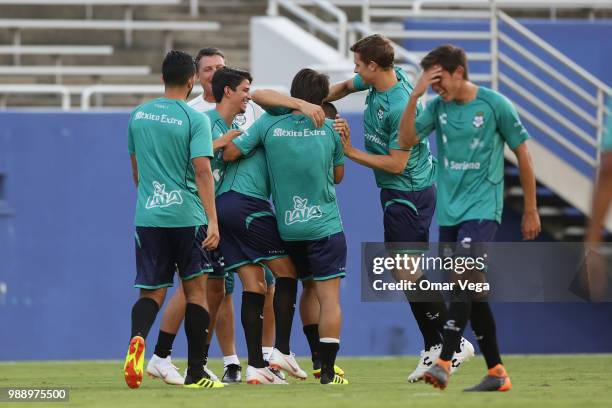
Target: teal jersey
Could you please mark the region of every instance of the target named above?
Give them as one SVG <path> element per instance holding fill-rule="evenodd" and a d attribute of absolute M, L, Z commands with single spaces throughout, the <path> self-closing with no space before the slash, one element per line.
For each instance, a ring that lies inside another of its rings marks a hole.
<path fill-rule="evenodd" d="M 515 149 L 526 140 L 529 136 L 511 102 L 501 94 L 485 87 L 479 87 L 476 98 L 465 104 L 446 102 L 439 96 L 430 101 L 423 112 L 416 118 L 416 127 L 419 138 L 424 139 L 435 129 L 437 139 L 439 167 L 437 181 L 437 219 L 440 226 L 453 226 L 468 220 L 491 220 L 500 222 L 503 208 L 504 143 L 508 144 L 511 149 Z"/>
<path fill-rule="evenodd" d="M 384 92 L 379 92 L 373 87 L 364 84 L 360 75 L 356 75 L 353 80 L 353 87 L 358 90 L 368 90 L 365 104 L 364 117 L 364 126 L 365 148 L 368 153 L 379 155 L 389 155 L 390 150 L 404 150 L 399 146 L 398 135 L 400 121 L 414 87 L 402 69 L 395 68 L 398 83 Z M 378 169 L 373 170 L 378 187 L 406 191 L 420 191 L 426 189 L 434 183 L 436 175 L 436 162 L 431 153 L 428 140 L 424 138 L 415 146 L 411 150 L 410 157 L 402 174 L 396 175 Z M 420 103 L 417 108 L 417 114 L 422 110 Z"/>
<path fill-rule="evenodd" d="M 602 149 L 605 151 L 612 151 L 612 98 L 611 96 L 608 106 L 608 111 L 611 112 L 607 117 L 606 125 L 604 128 L 602 138 Z"/>
<path fill-rule="evenodd" d="M 195 175 L 191 160 L 197 157 L 213 157 L 210 120 L 191 108 L 183 101 L 163 98 L 159 98 L 139 106 L 131 114 L 128 131 L 128 152 L 136 157 L 139 178 L 135 225 L 147 227 L 183 227 L 207 224 L 207 219 L 200 200 L 195 182 Z"/>
<path fill-rule="evenodd" d="M 262 147 L 258 147 L 247 156 L 239 160 L 227 164 L 225 175 L 217 193 L 218 195 L 231 190 L 253 197 L 265 200 L 269 199 L 271 193 L 269 180 L 267 163 L 265 153 Z"/>
<path fill-rule="evenodd" d="M 210 120 L 212 136 L 213 141 L 227 133 L 231 129 L 241 129 L 235 124 L 233 122 L 231 128 L 227 126 L 227 125 L 216 109 L 203 112 L 203 115 L 207 116 Z M 214 152 L 214 157 L 211 161 L 211 167 L 215 184 L 215 191 L 218 196 L 221 184 L 226 172 L 226 164 L 222 158 L 224 150 L 220 149 L 216 152 Z"/>
<path fill-rule="evenodd" d="M 329 236 L 342 231 L 343 229 L 336 197 L 333 173 L 334 166 L 344 165 L 344 156 L 339 134 L 332 129 L 333 121 L 327 119 L 323 127 L 318 128 L 304 115 L 291 113 L 277 116 L 265 114 L 252 125 L 245 133 L 233 141 L 244 156 L 248 156 L 259 147 L 263 147 L 267 164 L 273 201 L 275 206 L 278 228 L 282 239 L 287 241 L 314 240 Z"/>

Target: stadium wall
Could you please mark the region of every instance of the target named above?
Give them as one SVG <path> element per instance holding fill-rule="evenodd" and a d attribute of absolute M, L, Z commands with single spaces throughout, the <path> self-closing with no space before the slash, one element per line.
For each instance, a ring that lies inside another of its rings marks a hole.
<path fill-rule="evenodd" d="M 0 113 L 0 331 L 0 360 L 122 358 L 129 335 L 130 308 L 138 293 L 132 287 L 135 269 L 132 219 L 136 194 L 132 183 L 126 143 L 127 113 L 6 113 Z M 416 354 L 421 347 L 416 328 L 407 305 L 396 303 L 360 303 L 360 242 L 382 240 L 382 217 L 377 189 L 370 171 L 347 161 L 346 178 L 337 190 L 349 247 L 348 276 L 342 283 L 344 318 L 341 353 L 345 355 L 385 355 Z M 612 304 L 495 304 L 501 349 L 505 352 L 518 353 L 543 352 L 554 353 L 611 352 Z M 519 240 L 520 217 L 506 210 L 500 240 Z M 307 355 L 307 345 L 297 318 L 293 334 L 294 351 L 299 355 Z M 362 145 L 361 114 L 349 114 L 356 145 Z M 185 338 L 181 331 L 175 346 L 175 356 L 186 356 Z M 238 349 L 241 356 L 246 355 L 242 331 L 237 324 Z M 157 325 L 151 330 L 150 343 L 155 343 Z M 211 356 L 220 356 L 215 344 Z M 235 300 L 239 311 L 239 288 Z M 432 241 L 438 237 L 433 228 Z"/>

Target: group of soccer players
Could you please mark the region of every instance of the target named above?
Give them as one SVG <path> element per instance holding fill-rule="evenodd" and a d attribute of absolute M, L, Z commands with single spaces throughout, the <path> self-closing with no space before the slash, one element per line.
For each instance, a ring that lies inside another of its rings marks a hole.
<path fill-rule="evenodd" d="M 535 178 L 526 142 L 528 136 L 512 104 L 498 92 L 470 83 L 464 50 L 448 45 L 435 48 L 422 61 L 423 73 L 414 87 L 401 69 L 395 67 L 392 44 L 381 35 L 370 35 L 354 44 L 355 78 L 331 85 L 327 76 L 310 69 L 301 69 L 292 80 L 290 97 L 270 90 L 250 91 L 252 79 L 248 72 L 226 68 L 224 55 L 216 48 L 204 48 L 195 59 L 180 51 L 169 52 L 162 65 L 165 95 L 133 110 L 129 126 L 129 150 L 138 196 L 135 220 L 138 299 L 132 309 L 132 333 L 124 368 L 126 382 L 132 389 L 140 386 L 144 373 L 144 342 L 177 272 L 181 280 L 181 289 L 175 291 L 164 312 L 154 353 L 146 369 L 148 375 L 191 388 L 216 388 L 242 381 L 240 361 L 236 355 L 232 298 L 234 273 L 238 274 L 243 286 L 241 316 L 248 351 L 247 384 L 287 384 L 283 372 L 301 380 L 307 377 L 289 350 L 299 278 L 303 283 L 300 313 L 312 355 L 313 373 L 325 385 L 348 385 L 341 368 L 336 365 L 342 318 L 339 297 L 340 279 L 345 276 L 346 244 L 334 187 L 344 176 L 344 156 L 373 170 L 380 192 L 385 242 L 428 243 L 431 220 L 437 208 L 441 242 L 471 243 L 493 241 L 501 219 L 503 200 L 503 147 L 507 143 L 517 156 L 525 199 L 522 232 L 525 239 L 535 239 L 541 228 L 535 200 Z M 451 373 L 474 354 L 474 347 L 461 336 L 469 320 L 489 369 L 486 377 L 470 391 L 505 391 L 512 387 L 498 351 L 494 319 L 486 299 L 456 293 L 448 308 L 440 292 L 406 293 L 425 344 L 417 367 L 407 378 L 412 382 L 423 380 L 444 389 Z M 368 91 L 364 113 L 365 152 L 352 146 L 348 123 L 338 116 L 329 102 L 359 91 Z M 188 343 L 188 368 L 183 376 L 171 362 L 172 343 L 183 319 Z M 224 358 L 224 372 L 221 382 L 207 366 L 208 348 L 215 329 Z M 439 95 L 423 109 L 418 101 L 430 86 Z M 202 95 L 186 103 L 197 77 L 205 90 Z M 439 157 L 432 157 L 427 136 L 435 130 Z M 426 278 L 422 273 L 413 276 L 416 281 Z"/>

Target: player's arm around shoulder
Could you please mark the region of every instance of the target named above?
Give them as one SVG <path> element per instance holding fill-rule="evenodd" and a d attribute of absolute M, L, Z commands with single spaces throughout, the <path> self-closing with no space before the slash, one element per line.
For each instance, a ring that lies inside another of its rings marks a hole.
<path fill-rule="evenodd" d="M 355 82 L 358 82 L 358 86 L 360 83 L 360 77 L 356 76 L 356 77 L 348 79 L 347 80 L 330 85 L 329 95 L 323 100 L 326 102 L 332 102 L 343 98 L 355 92 L 359 92 L 368 88 L 364 86 L 363 89 L 359 89 L 355 86 Z"/>
<path fill-rule="evenodd" d="M 242 156 L 247 156 L 262 144 L 261 129 L 264 128 L 269 119 L 270 115 L 264 114 L 252 124 L 250 128 L 233 139 L 226 145 L 223 151 L 223 160 L 229 162 L 239 160 Z"/>
<path fill-rule="evenodd" d="M 322 107 L 291 96 L 285 95 L 272 89 L 258 89 L 251 94 L 252 100 L 258 105 L 263 107 L 266 111 L 273 115 L 280 115 L 288 113 L 293 110 L 297 110 L 311 119 L 318 129 L 324 124 L 325 114 Z"/>

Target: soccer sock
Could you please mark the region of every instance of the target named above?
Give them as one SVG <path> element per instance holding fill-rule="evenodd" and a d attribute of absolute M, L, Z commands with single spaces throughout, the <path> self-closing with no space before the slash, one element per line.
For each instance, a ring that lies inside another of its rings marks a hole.
<path fill-rule="evenodd" d="M 207 365 L 210 343 L 205 343 L 203 349 L 203 359 L 204 357 L 203 364 L 204 366 Z M 208 329 L 207 332 L 208 334 Z M 206 342 L 206 339 L 205 340 Z"/>
<path fill-rule="evenodd" d="M 426 291 L 420 290 L 420 281 L 425 280 L 424 275 L 416 281 L 416 286 L 417 290 L 409 293 L 405 293 L 424 340 L 424 347 L 427 351 L 433 346 L 441 343 L 443 335 L 443 326 L 447 319 L 447 309 L 441 292 L 436 290 L 430 290 Z"/>
<path fill-rule="evenodd" d="M 471 302 L 467 300 L 459 302 L 459 301 L 449 303 L 448 319 L 444 327 L 444 338 L 442 350 L 439 358 L 444 361 L 448 361 L 452 360 L 453 355 L 458 348 L 459 350 L 461 338 L 469 319 L 470 315 Z"/>
<path fill-rule="evenodd" d="M 154 354 L 161 358 L 166 358 L 171 354 L 172 350 L 173 342 L 175 338 L 176 334 L 168 333 L 164 331 L 160 330 L 158 336 L 157 343 L 155 347 Z"/>
<path fill-rule="evenodd" d="M 242 297 L 241 316 L 242 325 L 244 330 L 247 345 L 248 357 L 248 365 L 257 368 L 261 368 L 265 367 L 262 351 L 263 315 L 263 310 L 265 299 L 265 295 L 252 292 L 243 291 Z"/>
<path fill-rule="evenodd" d="M 272 347 L 262 347 L 262 351 L 263 357 L 265 362 L 269 361 L 270 358 L 274 348 Z"/>
<path fill-rule="evenodd" d="M 240 365 L 240 362 L 237 355 L 231 355 L 227 356 L 224 356 L 223 359 L 224 367 L 226 367 L 232 364 L 239 365 Z"/>
<path fill-rule="evenodd" d="M 303 326 L 303 331 L 307 339 L 311 352 L 311 357 L 313 362 L 320 361 L 319 344 L 319 339 L 318 324 L 312 324 Z"/>
<path fill-rule="evenodd" d="M 184 326 L 188 344 L 188 374 L 194 382 L 200 381 L 204 374 L 205 346 L 210 318 L 208 311 L 200 305 L 192 303 L 187 303 L 186 308 Z"/>
<path fill-rule="evenodd" d="M 339 350 L 339 339 L 331 338 L 325 337 L 327 338 L 321 338 L 319 348 L 320 346 L 321 370 L 321 380 L 322 384 L 324 381 L 329 382 L 334 378 L 335 373 L 334 368 L 336 356 Z"/>
<path fill-rule="evenodd" d="M 427 352 L 432 346 L 442 343 L 442 339 L 439 333 L 429 321 L 428 321 L 425 310 L 426 304 L 419 302 L 409 302 L 413 315 L 416 321 L 423 338 L 424 344 L 424 348 Z"/>
<path fill-rule="evenodd" d="M 131 337 L 140 336 L 146 339 L 150 329 L 154 322 L 159 309 L 158 305 L 152 298 L 142 297 L 137 300 L 133 306 L 132 311 L 132 318 Z"/>
<path fill-rule="evenodd" d="M 471 325 L 479 345 L 481 351 L 486 361 L 488 369 L 492 369 L 497 365 L 502 363 L 496 335 L 496 328 L 495 321 L 489 303 L 485 301 L 481 302 L 473 302 L 471 312 Z"/>
<path fill-rule="evenodd" d="M 290 354 L 290 349 L 289 343 L 294 314 L 297 294 L 297 280 L 292 278 L 281 277 L 276 279 L 273 305 L 275 316 L 276 333 L 275 340 L 275 348 L 284 354 Z"/>

